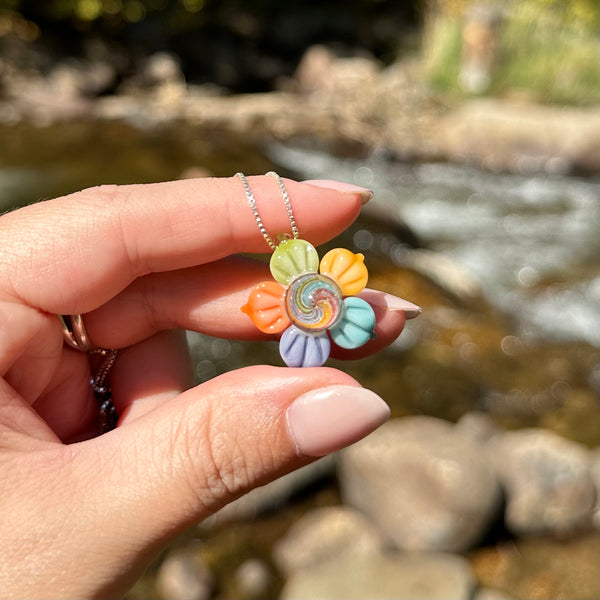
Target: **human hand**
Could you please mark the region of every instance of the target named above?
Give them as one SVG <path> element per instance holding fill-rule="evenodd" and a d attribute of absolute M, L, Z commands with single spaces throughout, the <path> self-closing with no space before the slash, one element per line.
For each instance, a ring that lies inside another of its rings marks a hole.
<path fill-rule="evenodd" d="M 267 339 L 240 310 L 252 286 L 268 277 L 268 265 L 232 253 L 266 251 L 238 179 L 191 180 L 149 185 L 103 186 L 17 210 L 0 218 L 0 527 L 0 598 L 47 597 L 106 597 L 123 595 L 153 557 L 171 538 L 243 493 L 363 437 L 386 420 L 390 412 L 382 400 L 342 372 L 330 368 L 294 369 L 269 366 L 244 367 L 192 388 L 191 367 L 183 328 L 221 337 L 250 340 Z M 320 244 L 347 228 L 360 212 L 361 190 L 331 182 L 299 183 L 286 183 L 303 239 Z M 83 314 L 88 334 L 95 346 L 120 349 L 111 377 L 113 400 L 120 418 L 117 429 L 96 438 L 97 406 L 89 385 L 90 369 L 87 354 L 65 347 L 57 314 Z M 376 339 L 338 357 L 357 358 L 375 352 L 396 339 L 414 305 L 369 289 L 361 295 L 372 304 L 377 316 Z M 268 230 L 285 232 L 289 226 L 276 183 L 266 176 L 250 179 Z"/>

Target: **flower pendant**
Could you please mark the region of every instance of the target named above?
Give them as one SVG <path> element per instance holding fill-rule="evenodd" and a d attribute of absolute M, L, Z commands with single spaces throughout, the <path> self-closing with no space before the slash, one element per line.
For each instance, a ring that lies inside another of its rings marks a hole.
<path fill-rule="evenodd" d="M 314 367 L 323 365 L 329 356 L 332 341 L 338 346 L 348 349 L 358 348 L 374 337 L 375 319 L 374 311 L 367 302 L 355 296 L 363 290 L 367 283 L 368 275 L 363 256 L 342 248 L 336 248 L 327 253 L 320 261 L 316 249 L 309 243 L 300 239 L 290 239 L 279 243 L 271 258 L 270 269 L 275 281 L 265 281 L 252 288 L 247 304 L 240 309 L 253 320 L 259 330 L 273 334 L 282 332 L 279 349 L 284 362 L 291 367 Z"/>

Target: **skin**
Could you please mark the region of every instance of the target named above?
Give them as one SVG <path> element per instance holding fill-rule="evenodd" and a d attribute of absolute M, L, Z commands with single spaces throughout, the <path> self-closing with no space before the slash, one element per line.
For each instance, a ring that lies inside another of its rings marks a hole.
<path fill-rule="evenodd" d="M 285 410 L 301 393 L 332 385 L 360 386 L 349 376 L 332 368 L 296 369 L 262 366 L 239 369 L 192 388 L 191 363 L 182 328 L 222 337 L 249 340 L 267 339 L 240 310 L 252 286 L 270 277 L 264 264 L 231 254 L 267 251 L 237 179 L 199 179 L 148 185 L 102 186 L 18 210 L 0 217 L 0 557 L 0 596 L 4 598 L 43 597 L 105 598 L 122 596 L 152 559 L 173 537 L 244 493 L 314 459 L 300 455 L 286 428 Z M 318 246 L 347 228 L 360 213 L 361 195 L 285 180 L 302 237 Z M 98 346 L 120 349 L 112 375 L 113 399 L 120 417 L 118 428 L 99 437 L 96 431 L 97 406 L 89 388 L 88 356 L 64 346 L 58 314 L 82 314 L 91 340 Z M 288 231 L 289 225 L 276 182 L 270 177 L 250 177 L 249 181 L 268 231 Z M 377 351 L 397 338 L 404 324 L 404 313 L 374 306 L 378 318 L 377 339 L 341 358 L 357 358 Z"/>

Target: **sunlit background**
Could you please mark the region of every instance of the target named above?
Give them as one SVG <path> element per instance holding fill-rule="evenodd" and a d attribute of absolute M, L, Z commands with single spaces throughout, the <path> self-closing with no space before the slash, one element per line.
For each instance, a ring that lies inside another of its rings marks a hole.
<path fill-rule="evenodd" d="M 368 599 L 595 599 L 599 598 L 598 533 L 600 340 L 600 217 L 599 8 L 596 0 L 438 0 L 330 2 L 254 0 L 0 0 L 0 211 L 101 183 L 124 183 L 273 170 L 295 178 L 335 178 L 372 188 L 376 195 L 357 222 L 334 242 L 365 254 L 371 285 L 419 303 L 425 310 L 383 354 L 353 363 L 333 363 L 381 395 L 392 407 L 393 421 L 360 444 L 251 494 L 185 534 L 160 557 L 129 594 L 128 599 Z M 281 364 L 276 345 L 234 342 L 189 333 L 198 383 L 249 363 Z"/>

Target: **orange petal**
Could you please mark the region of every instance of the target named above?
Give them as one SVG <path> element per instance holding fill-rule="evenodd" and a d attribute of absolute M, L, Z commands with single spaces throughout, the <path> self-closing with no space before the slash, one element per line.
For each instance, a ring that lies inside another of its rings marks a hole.
<path fill-rule="evenodd" d="M 337 248 L 328 252 L 322 259 L 320 265 L 320 273 L 328 276 L 335 280 L 341 289 L 344 296 L 350 296 L 355 295 L 362 291 L 367 284 L 368 276 L 368 272 L 364 262 L 364 257 L 361 253 L 355 254 L 346 249 L 341 248 Z"/>
<path fill-rule="evenodd" d="M 246 313 L 256 325 L 258 329 L 266 333 L 277 333 L 282 331 L 290 325 L 285 308 L 285 287 L 274 281 L 266 281 L 259 284 L 252 289 L 247 304 L 241 307 L 242 312 Z"/>

